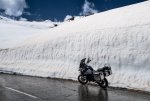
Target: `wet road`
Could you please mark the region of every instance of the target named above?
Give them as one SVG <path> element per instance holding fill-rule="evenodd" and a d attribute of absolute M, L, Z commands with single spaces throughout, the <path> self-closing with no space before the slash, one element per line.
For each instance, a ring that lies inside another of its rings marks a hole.
<path fill-rule="evenodd" d="M 88 85 L 85 86 L 81 85 L 78 83 L 69 81 L 52 79 L 42 78 L 31 77 L 21 76 L 10 75 L 0 74 L 0 101 L 150 101 L 150 95 L 148 94 L 135 92 L 133 91 L 121 90 L 110 88 L 109 88 L 106 90 L 99 88 L 101 87 Z"/>

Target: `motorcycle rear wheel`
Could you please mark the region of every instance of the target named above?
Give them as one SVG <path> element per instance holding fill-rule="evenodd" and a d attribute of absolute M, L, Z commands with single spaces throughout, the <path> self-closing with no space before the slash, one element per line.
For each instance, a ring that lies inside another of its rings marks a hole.
<path fill-rule="evenodd" d="M 105 88 L 109 87 L 108 86 L 108 81 L 105 77 L 104 80 L 103 79 L 101 83 L 98 83 L 100 87 Z"/>
<path fill-rule="evenodd" d="M 78 81 L 82 84 L 87 84 L 88 80 L 87 80 L 86 76 L 80 75 L 78 77 Z"/>

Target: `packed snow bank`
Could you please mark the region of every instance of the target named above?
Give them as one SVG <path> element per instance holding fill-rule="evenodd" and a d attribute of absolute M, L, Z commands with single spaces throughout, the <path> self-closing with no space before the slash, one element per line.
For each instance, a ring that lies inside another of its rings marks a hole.
<path fill-rule="evenodd" d="M 30 38 L 32 36 L 37 35 L 42 33 L 39 33 L 43 30 L 48 29 L 55 27 L 54 23 L 55 24 L 59 24 L 58 25 L 61 23 L 53 22 L 49 21 L 49 20 L 41 22 L 37 22 L 33 21 L 35 22 L 23 21 L 17 21 L 1 16 L 0 17 L 0 49 L 9 48 L 16 46 L 16 44 L 17 44 L 21 42 L 26 39 Z"/>
<path fill-rule="evenodd" d="M 11 71 L 21 73 L 25 75 L 29 75 L 47 77 L 53 77 L 60 78 L 77 80 L 79 63 L 81 59 L 85 57 L 90 57 L 94 59 L 91 63 L 94 69 L 101 67 L 106 63 L 112 66 L 113 75 L 109 76 L 108 78 L 111 86 L 118 87 L 122 87 L 135 89 L 147 91 L 150 91 L 150 78 L 149 74 L 150 70 L 149 68 L 150 64 L 150 50 L 149 46 L 150 42 L 150 35 L 149 37 L 150 29 L 150 13 L 148 13 L 150 8 L 150 1 L 146 1 L 138 4 L 116 9 L 109 11 L 93 15 L 82 19 L 78 19 L 72 22 L 68 22 L 55 28 L 50 30 L 46 29 L 41 31 L 42 35 L 39 35 L 19 44 L 18 47 L 14 47 L 13 49 L 6 49 L 0 51 L 0 64 L 1 70 Z"/>

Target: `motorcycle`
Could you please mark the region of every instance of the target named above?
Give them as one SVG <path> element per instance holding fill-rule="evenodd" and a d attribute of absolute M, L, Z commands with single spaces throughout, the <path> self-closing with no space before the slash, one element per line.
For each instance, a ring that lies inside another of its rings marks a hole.
<path fill-rule="evenodd" d="M 91 61 L 88 57 L 88 59 L 86 63 L 86 58 L 82 59 L 80 62 L 79 71 L 80 73 L 78 77 L 78 81 L 82 84 L 87 84 L 89 82 L 93 82 L 97 83 L 100 87 L 105 88 L 109 87 L 108 86 L 108 79 L 107 81 L 106 77 L 112 74 L 112 71 L 110 66 L 106 66 L 106 65 L 102 68 L 97 68 L 99 69 L 95 70 L 90 66 L 86 65 Z"/>

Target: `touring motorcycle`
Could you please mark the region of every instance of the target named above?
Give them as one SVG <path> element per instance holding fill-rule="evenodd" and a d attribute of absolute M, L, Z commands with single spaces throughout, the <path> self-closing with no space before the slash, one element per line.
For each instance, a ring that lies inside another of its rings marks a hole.
<path fill-rule="evenodd" d="M 90 61 L 89 57 L 86 63 L 86 58 L 82 59 L 80 62 L 79 71 L 80 73 L 78 77 L 78 81 L 82 84 L 87 84 L 89 82 L 93 82 L 97 83 L 100 87 L 105 88 L 109 87 L 108 86 L 108 80 L 105 78 L 113 73 L 112 72 L 111 67 L 106 65 L 102 68 L 98 68 L 97 70 L 94 70 L 91 66 L 87 65 L 91 60 Z"/>

